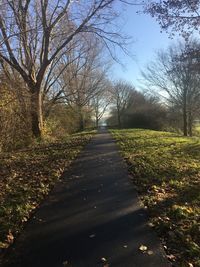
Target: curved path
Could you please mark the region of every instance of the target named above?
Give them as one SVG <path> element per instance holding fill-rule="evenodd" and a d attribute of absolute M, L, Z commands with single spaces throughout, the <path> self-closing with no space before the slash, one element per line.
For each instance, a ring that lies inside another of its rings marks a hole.
<path fill-rule="evenodd" d="M 158 239 L 152 229 L 147 226 L 147 218 L 145 212 L 138 202 L 138 198 L 128 174 L 126 167 L 118 152 L 118 148 L 109 133 L 101 132 L 94 137 L 74 163 L 70 171 L 65 173 L 63 181 L 58 184 L 48 198 L 41 206 L 38 211 L 20 236 L 12 252 L 12 262 L 6 266 L 25 267 L 109 267 L 167 267 L 171 266 L 167 261 Z M 143 252 L 138 248 L 142 245 L 146 246 L 149 250 Z"/>

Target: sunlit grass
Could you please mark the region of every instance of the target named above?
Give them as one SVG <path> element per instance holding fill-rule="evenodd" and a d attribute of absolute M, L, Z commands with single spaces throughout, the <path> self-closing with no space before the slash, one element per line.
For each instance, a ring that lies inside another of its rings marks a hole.
<path fill-rule="evenodd" d="M 169 258 L 175 261 L 178 266 L 186 267 L 187 266 L 200 266 L 200 139 L 196 138 L 182 137 L 172 133 L 137 129 L 132 130 L 113 130 L 112 133 L 117 140 L 121 148 L 123 154 L 128 164 L 130 172 L 133 174 L 133 181 L 141 195 L 141 198 L 144 204 L 148 208 L 151 218 L 152 223 L 159 233 L 166 241 L 166 247 Z"/>

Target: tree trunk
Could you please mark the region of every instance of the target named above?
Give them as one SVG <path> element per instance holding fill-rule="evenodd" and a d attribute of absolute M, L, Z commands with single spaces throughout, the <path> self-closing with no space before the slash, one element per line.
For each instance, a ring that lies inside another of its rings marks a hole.
<path fill-rule="evenodd" d="M 188 134 L 187 118 L 187 101 L 186 92 L 184 92 L 183 107 L 183 132 L 184 136 L 187 136 Z"/>
<path fill-rule="evenodd" d="M 34 90 L 35 92 L 32 91 L 31 96 L 31 115 L 32 129 L 32 133 L 34 137 L 40 139 L 42 135 L 43 122 L 42 105 L 42 98 L 41 94 L 39 90 Z"/>
<path fill-rule="evenodd" d="M 79 125 L 79 130 L 82 131 L 84 130 L 84 120 L 82 115 L 81 113 Z"/>
<path fill-rule="evenodd" d="M 121 128 L 121 115 L 119 109 L 117 111 L 118 123 L 118 127 Z"/>
<path fill-rule="evenodd" d="M 83 131 L 84 129 L 84 119 L 82 109 L 83 108 L 79 107 L 79 131 Z"/>
<path fill-rule="evenodd" d="M 191 111 L 189 111 L 188 116 L 188 132 L 189 136 L 192 136 L 193 135 L 192 130 L 193 123 Z"/>
<path fill-rule="evenodd" d="M 97 115 L 96 117 L 96 126 L 97 130 L 99 126 L 99 119 Z"/>
<path fill-rule="evenodd" d="M 187 127 L 188 129 L 187 124 L 187 114 L 184 110 L 183 115 L 183 132 L 184 136 L 187 136 L 188 134 Z"/>

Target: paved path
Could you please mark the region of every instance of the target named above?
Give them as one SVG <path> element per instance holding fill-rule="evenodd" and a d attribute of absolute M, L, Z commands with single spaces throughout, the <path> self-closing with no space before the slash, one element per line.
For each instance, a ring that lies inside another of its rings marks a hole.
<path fill-rule="evenodd" d="M 147 219 L 144 210 L 139 206 L 137 196 L 127 172 L 127 169 L 120 156 L 116 145 L 111 136 L 107 132 L 103 132 L 96 135 L 73 165 L 71 169 L 64 176 L 64 181 L 58 184 L 27 226 L 16 243 L 15 252 L 12 252 L 14 262 L 7 266 L 20 267 L 96 267 L 169 267 L 170 265 L 164 257 L 164 254 L 158 239 L 152 229 L 147 226 Z M 141 244 L 148 247 L 153 253 L 151 256 L 138 250 Z M 104 263 L 102 258 L 105 258 Z"/>

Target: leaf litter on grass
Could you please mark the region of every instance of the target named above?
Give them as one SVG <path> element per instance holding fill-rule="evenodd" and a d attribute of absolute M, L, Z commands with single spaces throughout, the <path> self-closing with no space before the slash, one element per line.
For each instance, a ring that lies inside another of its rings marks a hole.
<path fill-rule="evenodd" d="M 154 227 L 162 238 L 165 246 L 166 253 L 175 266 L 180 267 L 187 267 L 189 266 L 200 267 L 200 140 L 196 138 L 183 137 L 173 133 L 139 129 L 133 129 L 129 130 L 113 130 L 111 131 L 121 148 L 121 151 L 127 163 L 129 171 L 132 175 L 132 180 L 139 194 L 143 204 L 147 209 L 151 218 L 149 226 Z"/>
<path fill-rule="evenodd" d="M 12 244 L 15 237 L 21 230 L 24 224 L 29 218 L 32 212 L 37 208 L 41 201 L 49 192 L 57 181 L 59 181 L 61 175 L 66 168 L 68 168 L 71 163 L 86 143 L 90 140 L 94 133 L 92 132 L 86 132 L 84 133 L 71 135 L 61 142 L 42 144 L 35 145 L 31 148 L 15 151 L 11 153 L 0 153 L 0 174 L 1 172 L 0 188 L 0 251 L 4 250 Z"/>

